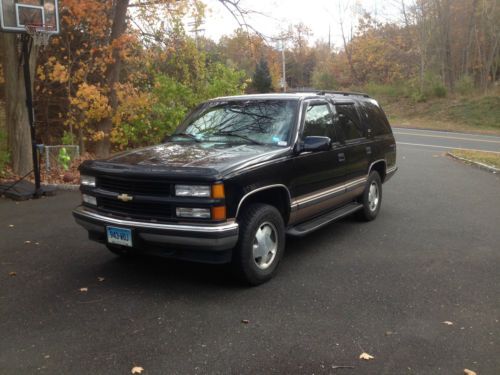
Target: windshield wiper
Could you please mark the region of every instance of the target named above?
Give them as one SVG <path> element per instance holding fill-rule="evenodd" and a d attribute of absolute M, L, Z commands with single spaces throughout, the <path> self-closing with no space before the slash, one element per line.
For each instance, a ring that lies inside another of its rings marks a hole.
<path fill-rule="evenodd" d="M 172 137 L 178 136 L 192 139 L 193 140 L 196 142 L 200 142 L 202 141 L 195 136 L 191 134 L 187 133 L 174 133 L 173 135 L 172 133 Z"/>
<path fill-rule="evenodd" d="M 264 145 L 264 143 L 259 142 L 249 137 L 231 132 L 227 131 L 222 131 L 220 132 L 211 133 L 208 135 L 213 136 L 226 136 L 237 137 L 258 145 Z"/>

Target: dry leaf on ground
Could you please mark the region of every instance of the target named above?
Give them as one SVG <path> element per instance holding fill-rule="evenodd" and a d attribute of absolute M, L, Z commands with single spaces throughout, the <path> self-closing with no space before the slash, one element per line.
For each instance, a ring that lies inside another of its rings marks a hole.
<path fill-rule="evenodd" d="M 464 369 L 464 375 L 477 375 L 477 373 L 473 371 L 468 369 Z"/>
<path fill-rule="evenodd" d="M 11 224 L 7 227 L 12 228 L 14 228 L 14 226 L 15 225 Z"/>
<path fill-rule="evenodd" d="M 88 288 L 87 287 L 83 287 L 78 290 L 81 292 L 88 292 Z"/>
<path fill-rule="evenodd" d="M 14 277 L 18 274 L 15 272 L 9 272 L 9 276 Z"/>
<path fill-rule="evenodd" d="M 374 356 L 371 355 L 365 352 L 364 352 L 358 357 L 361 359 L 366 360 L 370 360 L 374 359 Z"/>
<path fill-rule="evenodd" d="M 28 244 L 32 243 L 31 242 L 30 240 L 27 240 L 23 243 Z"/>
<path fill-rule="evenodd" d="M 245 324 L 249 324 L 250 321 L 245 319 L 244 319 L 240 321 L 242 322 L 241 323 Z"/>
<path fill-rule="evenodd" d="M 144 370 L 145 369 L 139 366 L 136 366 L 132 368 L 131 373 L 134 374 L 141 374 Z"/>
<path fill-rule="evenodd" d="M 441 323 L 448 325 L 453 325 L 454 323 L 450 321 L 444 321 Z"/>

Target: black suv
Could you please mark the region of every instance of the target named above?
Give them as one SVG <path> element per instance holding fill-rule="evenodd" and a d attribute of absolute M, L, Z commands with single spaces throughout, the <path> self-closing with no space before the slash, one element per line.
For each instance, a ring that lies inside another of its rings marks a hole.
<path fill-rule="evenodd" d="M 377 102 L 365 94 L 337 92 L 249 95 L 213 99 L 196 107 L 171 136 L 162 144 L 121 153 L 104 160 L 86 161 L 80 166 L 83 203 L 73 211 L 76 221 L 89 232 L 89 238 L 103 243 L 114 253 L 124 256 L 147 253 L 181 259 L 212 263 L 230 263 L 246 282 L 256 285 L 269 280 L 275 273 L 284 251 L 286 235 L 302 236 L 354 212 L 363 220 L 373 220 L 379 212 L 382 198 L 382 186 L 396 171 L 396 145 L 387 119 Z"/>

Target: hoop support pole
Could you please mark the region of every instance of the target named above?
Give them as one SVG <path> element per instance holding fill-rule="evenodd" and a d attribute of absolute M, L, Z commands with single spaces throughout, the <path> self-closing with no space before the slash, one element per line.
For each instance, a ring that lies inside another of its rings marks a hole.
<path fill-rule="evenodd" d="M 34 112 L 30 68 L 30 46 L 29 46 L 31 38 L 29 35 L 22 35 L 22 42 L 23 68 L 26 96 L 26 104 L 30 129 L 32 148 L 33 168 L 35 180 L 35 185 L 34 198 L 39 198 L 43 193 L 41 190 L 40 166 L 39 165 L 38 151 L 36 141 L 36 131 L 34 121 Z"/>

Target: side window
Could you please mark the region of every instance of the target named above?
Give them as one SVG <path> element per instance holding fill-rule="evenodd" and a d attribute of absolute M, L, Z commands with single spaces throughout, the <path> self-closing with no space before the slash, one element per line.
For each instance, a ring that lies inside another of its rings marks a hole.
<path fill-rule="evenodd" d="M 390 127 L 383 111 L 376 105 L 367 101 L 362 104 L 362 110 L 364 118 L 363 121 L 368 128 L 372 129 L 372 134 L 375 136 L 391 133 Z"/>
<path fill-rule="evenodd" d="M 360 123 L 358 115 L 356 110 L 354 104 L 336 104 L 335 127 L 340 130 L 342 134 L 345 141 L 353 139 L 361 138 L 365 136 L 363 129 Z"/>
<path fill-rule="evenodd" d="M 304 127 L 303 136 L 325 136 L 330 137 L 334 142 L 336 138 L 335 133 L 333 126 L 332 114 L 327 103 L 316 103 L 308 105 L 306 110 Z"/>

